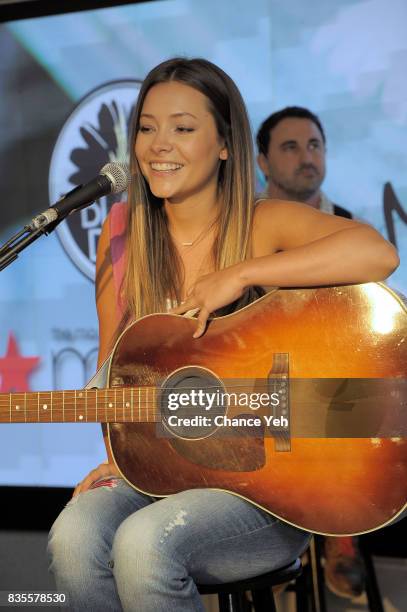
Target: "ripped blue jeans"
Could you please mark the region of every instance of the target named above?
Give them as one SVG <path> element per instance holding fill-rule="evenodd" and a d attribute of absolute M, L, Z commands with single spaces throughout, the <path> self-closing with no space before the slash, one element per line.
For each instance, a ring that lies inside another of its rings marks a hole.
<path fill-rule="evenodd" d="M 306 548 L 310 537 L 305 532 L 283 523 L 242 499 L 226 492 L 202 489 L 185 491 L 157 501 L 134 490 L 123 479 L 111 478 L 70 501 L 55 522 L 50 533 L 48 548 L 51 570 L 55 577 L 58 590 L 66 593 L 70 610 L 161 612 L 172 610 L 179 612 L 203 612 L 204 608 L 195 583 L 214 583 L 234 581 L 270 571 L 289 564 Z"/>

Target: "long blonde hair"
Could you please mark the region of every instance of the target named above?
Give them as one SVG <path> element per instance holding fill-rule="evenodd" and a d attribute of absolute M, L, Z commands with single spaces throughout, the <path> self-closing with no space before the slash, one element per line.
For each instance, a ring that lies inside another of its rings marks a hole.
<path fill-rule="evenodd" d="M 160 64 L 149 73 L 142 85 L 132 120 L 130 161 L 132 181 L 129 191 L 129 198 L 126 251 L 127 262 L 122 291 L 122 298 L 127 307 L 120 329 L 129 321 L 151 313 L 165 310 L 168 297 L 179 302 L 183 272 L 181 262 L 168 230 L 163 201 L 152 194 L 140 168 L 134 152 L 134 145 L 139 127 L 139 119 L 146 95 L 153 86 L 159 83 L 175 81 L 191 86 L 206 96 L 220 136 L 225 142 L 228 152 L 228 158 L 220 162 L 218 177 L 218 193 L 221 205 L 218 221 L 218 231 L 213 247 L 213 259 L 217 270 L 230 266 L 247 258 L 249 253 L 254 197 L 254 165 L 251 133 L 246 109 L 240 92 L 230 77 L 217 66 L 204 59 L 173 58 Z"/>

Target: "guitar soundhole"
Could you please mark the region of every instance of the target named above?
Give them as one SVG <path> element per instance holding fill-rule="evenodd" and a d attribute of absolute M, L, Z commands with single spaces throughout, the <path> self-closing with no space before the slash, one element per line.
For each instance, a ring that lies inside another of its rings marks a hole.
<path fill-rule="evenodd" d="M 160 400 L 160 407 L 162 423 L 169 436 L 185 439 L 202 439 L 211 435 L 220 427 L 216 422 L 216 417 L 226 414 L 227 409 L 223 404 L 223 394 L 225 390 L 220 380 L 211 372 L 205 368 L 195 367 L 186 367 L 178 370 L 167 378 L 161 387 Z"/>

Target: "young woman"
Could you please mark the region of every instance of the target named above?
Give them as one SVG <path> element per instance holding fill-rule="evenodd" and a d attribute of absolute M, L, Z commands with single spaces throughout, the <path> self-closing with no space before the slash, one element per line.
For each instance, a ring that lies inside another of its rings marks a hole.
<path fill-rule="evenodd" d="M 206 60 L 171 59 L 154 68 L 143 83 L 134 115 L 131 158 L 131 170 L 134 180 L 129 193 L 129 203 L 115 205 L 103 229 L 98 248 L 97 275 L 97 303 L 100 326 L 100 363 L 106 358 L 119 332 L 128 322 L 149 313 L 170 310 L 179 314 L 198 308 L 196 339 L 204 333 L 209 314 L 242 298 L 252 287 L 324 285 L 382 280 L 398 266 L 397 252 L 373 228 L 342 218 L 321 213 L 305 205 L 280 201 L 263 201 L 254 207 L 254 177 L 251 136 L 245 106 L 235 85 L 223 71 Z M 68 594 L 71 610 L 132 610 L 154 612 L 204 610 L 195 583 L 231 581 L 270 571 L 291 562 L 308 544 L 308 535 L 229 493 L 212 490 L 189 490 L 157 501 L 131 488 L 119 475 L 108 450 L 108 461 L 91 472 L 75 489 L 74 496 L 55 523 L 50 534 L 49 551 L 58 589 Z"/>

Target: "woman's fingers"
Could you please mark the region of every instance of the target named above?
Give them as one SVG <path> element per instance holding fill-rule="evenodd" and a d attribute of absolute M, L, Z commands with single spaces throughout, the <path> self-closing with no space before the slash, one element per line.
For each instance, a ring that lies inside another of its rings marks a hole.
<path fill-rule="evenodd" d="M 245 288 L 240 278 L 239 273 L 240 268 L 236 265 L 216 272 L 211 273 L 199 278 L 192 287 L 185 302 L 170 311 L 173 314 L 183 314 L 195 309 L 199 311 L 199 316 L 197 317 L 198 325 L 193 335 L 194 338 L 198 338 L 204 333 L 210 313 L 233 302 L 241 296 Z"/>
<path fill-rule="evenodd" d="M 197 338 L 203 335 L 206 328 L 207 322 L 210 315 L 210 311 L 206 307 L 202 305 L 201 306 L 197 305 L 196 301 L 191 298 L 179 306 L 170 310 L 170 314 L 184 314 L 189 311 L 195 310 L 199 311 L 199 315 L 196 318 L 198 324 L 196 329 L 193 335 L 193 338 Z"/>
<path fill-rule="evenodd" d="M 204 306 L 200 311 L 198 316 L 197 319 L 198 324 L 196 330 L 193 335 L 193 338 L 198 338 L 203 335 L 205 331 L 208 319 L 210 315 L 210 313 Z"/>
<path fill-rule="evenodd" d="M 197 305 L 194 300 L 192 296 L 188 298 L 188 299 L 178 306 L 167 311 L 171 314 L 180 314 L 178 315 L 184 314 L 184 313 L 197 307 Z"/>
<path fill-rule="evenodd" d="M 72 497 L 75 497 L 89 488 L 98 477 L 96 474 L 96 470 L 93 470 L 90 474 L 86 476 L 83 480 L 79 482 L 76 486 Z"/>
<path fill-rule="evenodd" d="M 115 465 L 108 463 L 103 463 L 93 470 L 80 482 L 76 486 L 73 493 L 73 498 L 82 493 L 86 491 L 98 480 L 104 477 L 113 475 L 118 473 Z"/>

